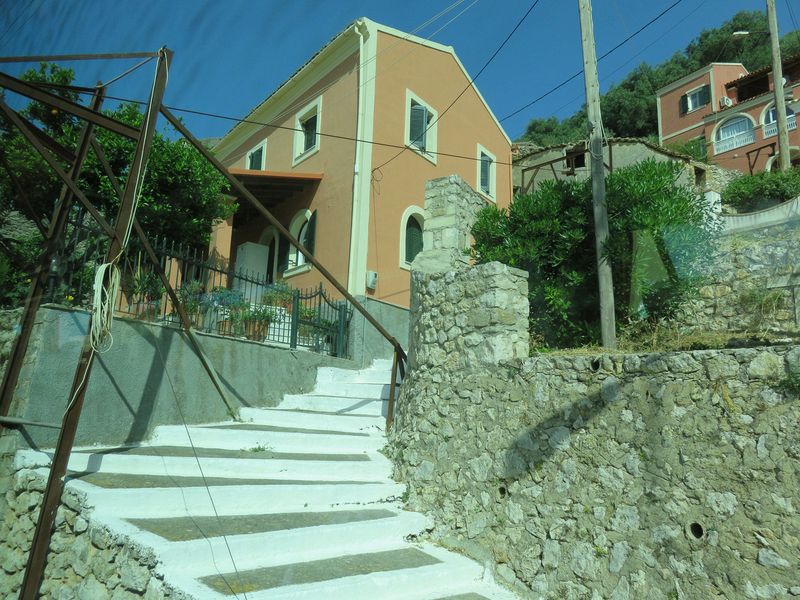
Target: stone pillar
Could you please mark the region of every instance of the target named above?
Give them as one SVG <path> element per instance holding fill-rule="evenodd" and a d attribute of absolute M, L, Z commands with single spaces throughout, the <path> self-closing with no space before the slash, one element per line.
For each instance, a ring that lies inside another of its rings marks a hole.
<path fill-rule="evenodd" d="M 527 272 L 498 263 L 491 263 L 470 267 L 469 260 L 471 229 L 480 210 L 487 205 L 486 200 L 457 175 L 428 181 L 426 188 L 425 208 L 427 213 L 423 231 L 423 250 L 412 263 L 409 356 L 411 369 L 454 368 L 477 364 L 495 364 L 504 360 L 527 357 L 529 352 L 528 315 L 529 310 Z"/>
<path fill-rule="evenodd" d="M 436 272 L 465 267 L 469 264 L 468 250 L 471 244 L 471 230 L 479 211 L 488 204 L 486 200 L 456 174 L 426 182 L 425 205 L 426 217 L 423 229 L 423 251 L 418 254 L 412 264 L 412 271 Z"/>

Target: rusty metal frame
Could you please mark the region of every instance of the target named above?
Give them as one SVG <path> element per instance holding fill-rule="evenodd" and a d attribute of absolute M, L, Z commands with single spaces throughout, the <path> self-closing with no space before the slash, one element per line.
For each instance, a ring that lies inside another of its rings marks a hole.
<path fill-rule="evenodd" d="M 90 336 L 87 332 L 75 373 L 67 407 L 63 419 L 25 571 L 20 594 L 21 600 L 35 600 L 40 586 L 56 514 L 59 505 L 69 458 L 73 444 L 95 355 Z M 160 50 L 150 103 L 151 114 L 157 115 L 145 123 L 141 132 L 137 131 L 134 137 L 137 143 L 114 228 L 109 235 L 111 241 L 105 262 L 115 264 L 122 254 L 125 234 L 132 223 L 135 202 L 136 184 L 142 172 L 152 144 L 158 112 L 166 85 L 168 65 L 172 53 L 165 49 Z M 82 200 L 88 202 L 73 180 L 77 180 L 78 168 L 73 168 L 68 176 L 48 154 L 43 144 L 14 111 L 0 101 L 0 109 L 47 161 L 56 172 L 70 192 Z M 82 113 L 89 118 L 89 124 L 111 123 L 110 129 L 117 131 L 119 122 L 107 117 L 97 118 L 100 113 L 88 109 L 76 110 L 77 106 L 58 98 L 58 105 L 68 104 L 64 111 L 74 114 Z M 91 127 L 86 127 L 82 135 L 81 146 L 84 156 L 90 145 Z M 107 279 L 102 285 L 107 292 L 109 283 Z M 56 210 L 63 209 L 65 202 L 61 201 Z M 51 237 L 47 242 L 52 245 L 56 241 Z M 0 73 L 0 81 L 5 76 Z M 56 224 L 55 218 L 51 226 Z"/>
<path fill-rule="evenodd" d="M 57 95 L 49 93 L 37 86 L 10 76 L 5 73 L 0 72 L 0 87 L 5 88 L 34 100 L 47 104 L 72 115 L 134 140 L 138 140 L 139 130 L 111 117 L 81 105 L 69 101 Z"/>
<path fill-rule="evenodd" d="M 21 318 L 19 333 L 14 340 L 0 389 L 0 416 L 6 416 L 9 411 L 25 354 L 27 350 L 36 314 L 40 306 L 46 283 L 50 263 L 60 244 L 66 224 L 66 220 L 74 198 L 74 191 L 64 182 L 48 228 L 45 234 L 45 247 L 40 262 L 33 275 Z M 94 125 L 90 123 L 86 123 L 78 141 L 78 148 L 75 160 L 69 174 L 70 179 L 74 184 L 78 179 L 89 147 L 88 140 L 92 138 Z M 101 88 L 97 90 L 91 104 L 93 110 L 99 110 L 102 105 L 105 91 Z"/>

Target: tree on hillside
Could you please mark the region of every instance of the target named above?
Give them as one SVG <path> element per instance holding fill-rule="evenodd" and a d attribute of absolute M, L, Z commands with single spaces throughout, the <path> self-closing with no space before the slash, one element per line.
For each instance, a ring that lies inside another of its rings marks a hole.
<path fill-rule="evenodd" d="M 182 140 L 172 140 L 162 133 L 156 133 L 144 180 L 137 217 L 149 236 L 160 236 L 189 245 L 203 246 L 207 244 L 213 224 L 229 217 L 237 206 L 221 194 L 227 186 L 224 177 L 193 148 Z M 0 244 L 4 253 L 0 262 L 0 303 L 13 303 L 20 293 L 19 287 L 33 267 L 42 241 L 37 230 L 21 226 L 18 214 L 13 228 L 6 227 L 8 216 L 21 208 L 18 186 L 24 190 L 33 212 L 46 222 L 52 213 L 62 185 L 59 179 L 14 126 L 0 118 Z M 71 150 L 75 148 L 83 123 L 73 116 L 32 100 L 19 112 L 61 145 Z M 78 185 L 109 221 L 113 221 L 119 204 L 115 191 L 94 153 L 89 152 Z M 120 184 L 124 186 L 135 142 L 98 127 L 95 133 Z M 27 81 L 63 85 L 72 84 L 74 72 L 51 64 L 41 64 L 38 69 L 28 70 L 21 78 Z M 138 128 L 144 117 L 137 104 L 124 104 L 104 113 Z M 72 101 L 81 103 L 82 99 L 75 91 L 54 87 L 50 91 Z M 61 162 L 66 171 L 71 165 Z M 13 172 L 16 184 L 8 172 Z"/>
<path fill-rule="evenodd" d="M 610 87 L 601 99 L 604 126 L 608 134 L 623 137 L 645 137 L 658 135 L 655 91 L 712 62 L 741 62 L 750 72 L 772 64 L 769 37 L 765 35 L 756 35 L 733 37 L 733 31 L 768 31 L 766 14 L 756 11 L 741 11 L 719 27 L 702 31 L 683 51 L 677 52 L 669 59 L 653 67 L 645 63 L 640 64 L 620 82 Z M 563 121 L 559 121 L 553 117 L 546 119 L 534 119 L 530 122 L 522 139 L 542 145 L 573 141 L 587 137 L 585 133 L 575 138 L 576 132 L 566 124 L 585 121 L 585 107 Z M 800 30 L 786 34 L 781 41 L 782 56 L 787 56 L 800 52 Z M 554 140 L 560 133 L 565 137 L 559 140 Z"/>

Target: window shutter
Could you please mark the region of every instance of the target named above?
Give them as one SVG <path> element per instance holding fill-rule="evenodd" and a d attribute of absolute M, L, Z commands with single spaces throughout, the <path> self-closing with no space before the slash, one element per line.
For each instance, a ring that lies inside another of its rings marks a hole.
<path fill-rule="evenodd" d="M 405 235 L 405 261 L 410 264 L 423 248 L 423 244 L 422 227 L 415 217 L 410 216 L 406 224 Z"/>
<path fill-rule="evenodd" d="M 262 146 L 258 148 L 258 150 L 254 151 L 249 154 L 249 160 L 248 169 L 253 170 L 261 170 L 262 166 L 263 146 Z"/>
<path fill-rule="evenodd" d="M 485 154 L 481 153 L 480 177 L 481 176 L 480 186 L 482 191 L 489 194 L 491 187 L 490 178 L 491 158 Z"/>
<path fill-rule="evenodd" d="M 317 211 L 315 210 L 310 217 L 308 223 L 306 235 L 306 240 L 305 244 L 306 248 L 311 255 L 315 255 L 316 220 L 317 222 Z"/>
<path fill-rule="evenodd" d="M 282 273 L 288 269 L 289 257 L 289 243 L 287 239 L 282 236 L 279 241 L 278 256 L 278 272 Z"/>
<path fill-rule="evenodd" d="M 699 105 L 704 106 L 710 103 L 710 85 L 705 85 L 701 90 L 699 96 Z"/>
<path fill-rule="evenodd" d="M 304 152 L 312 148 L 316 145 L 317 123 L 317 116 L 313 115 L 303 122 L 304 140 Z"/>
<path fill-rule="evenodd" d="M 421 150 L 425 150 L 426 146 L 426 139 L 428 115 L 428 109 L 420 104 L 412 103 L 410 111 L 410 128 L 409 137 L 410 145 L 416 146 Z"/>
<path fill-rule="evenodd" d="M 687 95 L 683 95 L 680 99 L 680 114 L 683 115 L 687 113 L 688 111 L 688 97 Z"/>

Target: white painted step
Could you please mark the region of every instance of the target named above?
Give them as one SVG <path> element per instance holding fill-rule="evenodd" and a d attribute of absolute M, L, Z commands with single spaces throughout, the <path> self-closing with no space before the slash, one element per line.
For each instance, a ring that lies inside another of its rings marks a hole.
<path fill-rule="evenodd" d="M 417 534 L 431 526 L 431 520 L 418 513 L 403 512 L 393 517 L 368 521 L 309 527 L 263 533 L 210 538 L 179 542 L 164 542 L 164 549 L 159 549 L 159 557 L 167 569 L 174 568 L 191 577 L 201 577 L 235 571 L 229 554 L 233 554 L 238 571 L 333 558 L 342 555 L 377 552 L 404 548 L 407 535 Z"/>
<path fill-rule="evenodd" d="M 393 503 L 405 493 L 405 485 L 394 483 L 356 484 L 290 484 L 218 486 L 207 489 L 203 487 L 165 488 L 130 488 L 124 489 L 100 488 L 79 480 L 70 480 L 67 485 L 84 492 L 90 505 L 95 506 L 94 514 L 99 517 L 104 515 L 116 518 L 158 518 L 196 516 L 267 514 L 298 512 L 317 512 L 331 510 L 349 510 L 368 507 L 393 508 Z"/>
<path fill-rule="evenodd" d="M 319 395 L 313 394 L 306 395 L 286 395 L 278 408 L 283 409 L 295 409 L 322 412 L 369 416 L 386 416 L 388 404 L 388 400 L 364 398 Z"/>
<path fill-rule="evenodd" d="M 482 581 L 484 569 L 475 562 L 455 554 L 438 552 L 432 546 L 424 545 L 420 549 L 444 561 L 438 564 L 415 568 L 378 572 L 306 584 L 285 586 L 264 590 L 248 592 L 248 600 L 318 600 L 324 598 L 331 598 L 353 600 L 434 600 L 451 595 L 451 591 L 456 583 L 468 581 L 476 584 Z"/>
<path fill-rule="evenodd" d="M 347 397 L 377 399 L 388 399 L 390 392 L 390 385 L 386 383 L 352 383 L 330 382 L 318 382 L 311 394 L 318 395 Z"/>
<path fill-rule="evenodd" d="M 332 367 L 320 367 L 317 371 L 317 383 L 350 383 L 389 384 L 391 381 L 391 371 L 382 369 L 371 369 L 356 371 L 349 371 Z"/>
<path fill-rule="evenodd" d="M 128 474 L 133 475 L 159 475 L 191 477 L 247 478 L 281 480 L 340 481 L 376 482 L 389 478 L 393 468 L 392 463 L 379 453 L 371 455 L 369 461 L 339 461 L 218 458 L 200 457 L 199 461 L 193 457 L 98 454 L 72 452 L 68 468 L 72 471 Z M 51 457 L 49 453 L 38 452 L 39 466 Z"/>
<path fill-rule="evenodd" d="M 244 422 L 281 427 L 342 432 L 365 433 L 372 435 L 381 435 L 385 427 L 385 419 L 379 416 L 360 416 L 329 414 L 277 408 L 259 409 L 245 408 L 240 410 L 240 417 Z"/>
<path fill-rule="evenodd" d="M 223 425 L 219 426 L 189 426 L 189 434 L 183 426 L 161 426 L 156 428 L 151 443 L 155 445 L 193 446 L 202 448 L 241 449 L 249 449 L 260 447 L 279 453 L 322 453 L 339 454 L 373 452 L 385 446 L 385 438 L 374 435 L 343 435 L 339 434 L 249 430 L 228 428 Z M 262 423 L 278 427 L 307 428 L 286 424 Z M 345 431 L 343 433 L 369 433 L 367 432 Z M 316 427 L 309 428 L 322 431 Z"/>

